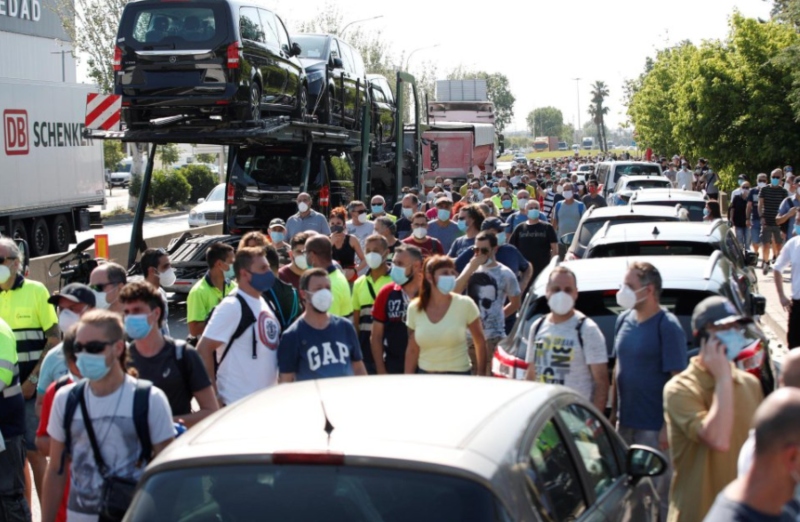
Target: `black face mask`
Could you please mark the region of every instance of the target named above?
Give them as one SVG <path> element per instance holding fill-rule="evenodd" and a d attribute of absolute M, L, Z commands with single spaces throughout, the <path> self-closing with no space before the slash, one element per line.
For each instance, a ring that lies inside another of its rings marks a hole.
<path fill-rule="evenodd" d="M 334 233 L 339 233 L 343 232 L 345 228 L 344 227 L 340 225 L 335 225 L 337 226 L 331 226 L 331 232 Z"/>

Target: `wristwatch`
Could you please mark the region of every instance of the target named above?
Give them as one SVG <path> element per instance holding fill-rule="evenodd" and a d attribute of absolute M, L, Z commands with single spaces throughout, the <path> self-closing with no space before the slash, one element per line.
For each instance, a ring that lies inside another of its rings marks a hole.
<path fill-rule="evenodd" d="M 31 383 L 35 385 L 38 384 L 39 379 L 38 375 L 32 374 L 30 375 L 29 375 L 28 379 Z"/>

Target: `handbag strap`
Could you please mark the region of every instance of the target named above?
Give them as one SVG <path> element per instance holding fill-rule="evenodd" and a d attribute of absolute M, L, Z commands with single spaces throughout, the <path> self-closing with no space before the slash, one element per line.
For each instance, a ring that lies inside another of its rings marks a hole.
<path fill-rule="evenodd" d="M 103 459 L 97 442 L 96 437 L 88 411 L 85 400 L 85 395 L 82 393 L 79 398 L 79 403 L 86 431 L 92 447 L 93 454 L 101 476 L 105 479 L 108 473 L 108 468 Z"/>

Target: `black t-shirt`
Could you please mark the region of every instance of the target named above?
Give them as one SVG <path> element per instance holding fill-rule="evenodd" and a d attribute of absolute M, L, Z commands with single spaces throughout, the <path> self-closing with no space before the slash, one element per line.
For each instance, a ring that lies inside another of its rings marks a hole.
<path fill-rule="evenodd" d="M 408 332 L 405 321 L 408 304 L 408 299 L 400 286 L 393 283 L 385 286 L 378 292 L 373 308 L 373 322 L 378 322 L 384 325 L 383 343 L 387 372 L 391 374 L 400 374 L 404 373 L 405 354 L 408 342 Z"/>
<path fill-rule="evenodd" d="M 786 512 L 778 516 L 766 514 L 756 510 L 745 504 L 726 498 L 724 490 L 717 497 L 715 501 L 703 522 L 787 522 L 794 519 L 787 516 Z"/>
<path fill-rule="evenodd" d="M 188 345 L 184 346 L 182 360 L 177 360 L 174 339 L 166 338 L 165 346 L 159 353 L 152 357 L 144 357 L 136 350 L 135 343 L 129 344 L 129 357 L 128 366 L 136 369 L 140 378 L 151 381 L 153 385 L 161 389 L 167 396 L 173 415 L 185 415 L 191 413 L 191 401 L 195 393 L 212 385 L 198 352 L 192 347 Z"/>
<path fill-rule="evenodd" d="M 411 224 L 410 220 L 404 217 L 400 217 L 395 223 L 396 227 L 396 237 L 401 241 L 411 235 Z"/>
<path fill-rule="evenodd" d="M 745 228 L 746 226 L 747 217 L 746 212 L 748 201 L 747 199 L 743 198 L 741 194 L 737 194 L 731 201 L 732 217 L 732 221 L 735 227 Z"/>
<path fill-rule="evenodd" d="M 534 277 L 539 273 L 547 266 L 551 259 L 550 248 L 551 244 L 558 242 L 557 237 L 552 225 L 540 222 L 535 224 L 526 222 L 519 225 L 512 234 L 509 243 L 517 248 L 526 260 L 527 260 L 534 266 Z"/>

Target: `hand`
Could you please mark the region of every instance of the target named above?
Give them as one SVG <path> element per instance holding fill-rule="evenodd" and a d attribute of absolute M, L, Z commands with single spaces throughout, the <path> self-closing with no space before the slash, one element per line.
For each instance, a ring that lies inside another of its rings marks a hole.
<path fill-rule="evenodd" d="M 792 217 L 796 215 L 798 211 L 798 207 L 792 207 L 789 212 L 788 215 Z"/>
<path fill-rule="evenodd" d="M 700 349 L 700 354 L 703 364 L 711 375 L 718 381 L 725 379 L 731 379 L 731 366 L 726 356 L 726 347 L 716 336 L 711 336 Z"/>
<path fill-rule="evenodd" d="M 658 440 L 659 449 L 664 450 L 669 449 L 669 445 L 667 433 L 667 428 L 665 423 L 659 433 Z"/>
<path fill-rule="evenodd" d="M 791 311 L 792 305 L 792 301 L 785 296 L 781 296 L 780 298 L 780 302 L 785 311 L 788 313 Z"/>
<path fill-rule="evenodd" d="M 612 410 L 609 415 L 608 419 L 610 424 L 616 429 L 618 429 L 617 422 L 618 424 L 618 418 L 617 413 L 615 409 L 612 409 Z"/>
<path fill-rule="evenodd" d="M 29 381 L 31 380 L 26 380 L 21 386 L 24 400 L 30 400 L 35 394 L 36 389 L 36 385 Z"/>

